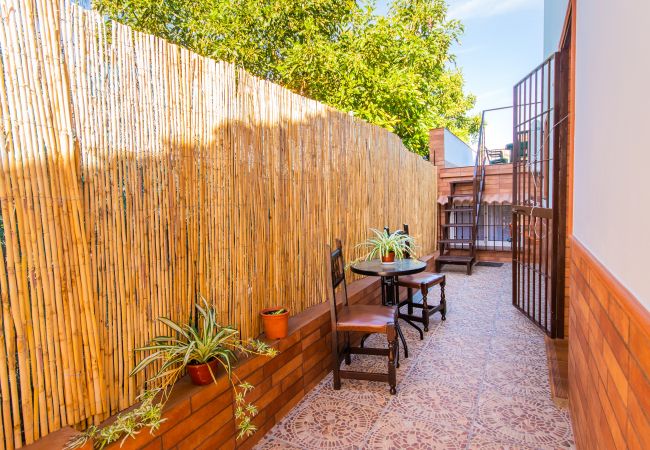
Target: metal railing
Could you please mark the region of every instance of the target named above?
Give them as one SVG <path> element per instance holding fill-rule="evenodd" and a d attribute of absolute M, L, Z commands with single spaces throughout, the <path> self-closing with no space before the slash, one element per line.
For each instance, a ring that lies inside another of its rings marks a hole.
<path fill-rule="evenodd" d="M 486 125 L 485 116 L 489 112 L 512 109 L 512 106 L 499 107 L 483 110 L 481 114 L 481 123 L 479 131 L 478 144 L 473 177 L 474 182 L 473 187 L 473 206 L 472 216 L 474 247 L 475 250 L 479 242 L 479 221 L 483 205 L 482 197 L 485 183 L 485 170 L 486 162 L 489 150 L 486 145 L 486 134 L 485 129 Z"/>

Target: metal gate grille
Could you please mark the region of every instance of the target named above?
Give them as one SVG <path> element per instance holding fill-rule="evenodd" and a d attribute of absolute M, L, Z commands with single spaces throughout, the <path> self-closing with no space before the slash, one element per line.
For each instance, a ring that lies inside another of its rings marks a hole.
<path fill-rule="evenodd" d="M 553 338 L 561 338 L 563 334 L 565 221 L 566 201 L 566 134 L 567 100 L 565 76 L 567 57 L 561 53 L 556 53 L 539 66 L 514 87 L 513 180 L 512 242 L 513 250 L 513 304 Z"/>

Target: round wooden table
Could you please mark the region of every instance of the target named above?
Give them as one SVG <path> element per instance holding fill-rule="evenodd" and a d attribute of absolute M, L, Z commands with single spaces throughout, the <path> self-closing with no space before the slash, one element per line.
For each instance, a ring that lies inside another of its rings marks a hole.
<path fill-rule="evenodd" d="M 381 283 L 382 305 L 396 305 L 399 309 L 399 289 L 397 285 L 397 277 L 401 275 L 412 275 L 424 271 L 427 264 L 416 259 L 401 259 L 389 264 L 383 263 L 378 259 L 362 261 L 352 264 L 350 268 L 352 272 L 362 275 L 371 276 L 377 276 L 381 277 Z M 408 348 L 403 334 L 398 324 L 396 324 L 397 331 L 404 348 L 404 356 L 408 358 Z M 398 311 L 398 317 L 404 320 L 419 331 L 421 339 L 423 338 L 423 333 L 421 329 L 411 321 L 404 317 Z M 363 346 L 366 336 L 363 337 L 361 346 Z"/>

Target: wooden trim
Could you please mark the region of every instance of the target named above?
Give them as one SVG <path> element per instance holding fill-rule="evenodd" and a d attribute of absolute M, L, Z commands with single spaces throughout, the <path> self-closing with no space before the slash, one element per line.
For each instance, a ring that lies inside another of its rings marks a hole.
<path fill-rule="evenodd" d="M 567 10 L 565 16 L 562 32 L 558 47 L 558 51 L 564 48 L 568 39 L 569 39 L 573 36 L 572 32 L 574 23 L 573 17 L 573 13 L 575 10 L 574 4 L 576 0 L 569 0 L 567 6 Z"/>
<path fill-rule="evenodd" d="M 572 236 L 572 248 L 575 254 L 573 259 L 577 260 L 586 259 L 590 261 L 591 268 L 604 284 L 605 288 L 611 293 L 620 301 L 620 305 L 629 316 L 637 321 L 638 325 L 647 330 L 650 330 L 650 311 L 644 307 L 636 297 L 608 270 L 598 258 L 593 255 L 577 237 Z"/>
<path fill-rule="evenodd" d="M 569 313 L 571 332 L 569 343 L 569 398 L 575 440 L 577 448 L 650 448 L 650 322 L 650 312 L 639 301 L 574 235 L 571 240 L 572 246 L 570 281 L 572 300 Z"/>

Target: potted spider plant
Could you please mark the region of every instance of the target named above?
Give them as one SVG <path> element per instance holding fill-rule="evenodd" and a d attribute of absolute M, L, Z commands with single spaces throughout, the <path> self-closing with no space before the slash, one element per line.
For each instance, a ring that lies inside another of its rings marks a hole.
<path fill-rule="evenodd" d="M 281 339 L 287 337 L 288 333 L 288 324 L 289 310 L 281 307 L 264 308 L 260 313 L 263 321 L 264 331 L 267 338 L 272 339 Z"/>
<path fill-rule="evenodd" d="M 239 354 L 255 354 L 273 357 L 277 354 L 277 350 L 260 341 L 250 340 L 245 343 L 240 340 L 238 331 L 234 328 L 217 325 L 217 310 L 202 297 L 203 306 L 197 304 L 197 325 L 181 325 L 167 318 L 158 318 L 174 332 L 176 336 L 161 336 L 154 338 L 150 345 L 137 349 L 139 351 L 153 351 L 130 372 L 131 377 L 156 362 L 161 366 L 155 375 L 147 380 L 148 386 L 151 382 L 158 387 L 147 388 L 139 398 L 142 402 L 139 406 L 117 415 L 116 420 L 110 424 L 103 427 L 91 426 L 82 433 L 72 437 L 65 445 L 66 450 L 79 448 L 91 442 L 94 449 L 102 449 L 111 444 L 121 440 L 121 446 L 130 437 L 134 437 L 143 429 L 148 427 L 152 433 L 167 419 L 162 417 L 163 408 L 169 397 L 175 383 L 186 368 L 195 384 L 206 384 L 205 380 L 216 381 L 215 373 L 220 366 L 225 369 L 234 392 L 235 406 L 234 414 L 238 430 L 238 438 L 252 434 L 257 429 L 251 419 L 258 413 L 255 405 L 245 402 L 246 394 L 254 388 L 249 382 L 241 382 L 232 370 Z"/>
<path fill-rule="evenodd" d="M 372 259 L 381 259 L 383 264 L 390 264 L 394 263 L 395 259 L 403 259 L 407 253 L 414 257 L 415 244 L 412 237 L 400 230 L 390 233 L 386 230 L 371 229 L 374 236 L 357 245 L 356 248 L 366 249 L 367 253 L 361 259 L 371 260 Z"/>
<path fill-rule="evenodd" d="M 157 373 L 151 380 L 161 380 L 164 385 L 173 384 L 181 375 L 185 368 L 196 386 L 216 382 L 217 371 L 223 369 L 228 377 L 234 392 L 235 404 L 235 417 L 238 422 L 239 436 L 250 434 L 257 428 L 250 422 L 257 413 L 257 408 L 245 402 L 245 394 L 251 390 L 253 386 L 238 379 L 232 370 L 239 357 L 253 354 L 273 357 L 277 355 L 277 350 L 260 341 L 252 339 L 244 342 L 240 339 L 239 331 L 232 327 L 219 325 L 217 319 L 217 310 L 202 297 L 202 304 L 196 304 L 196 325 L 191 323 L 182 325 L 164 317 L 158 319 L 173 332 L 173 336 L 159 336 L 153 339 L 151 344 L 135 350 L 151 353 L 136 365 L 130 375 L 134 375 L 156 362 L 160 367 Z"/>

